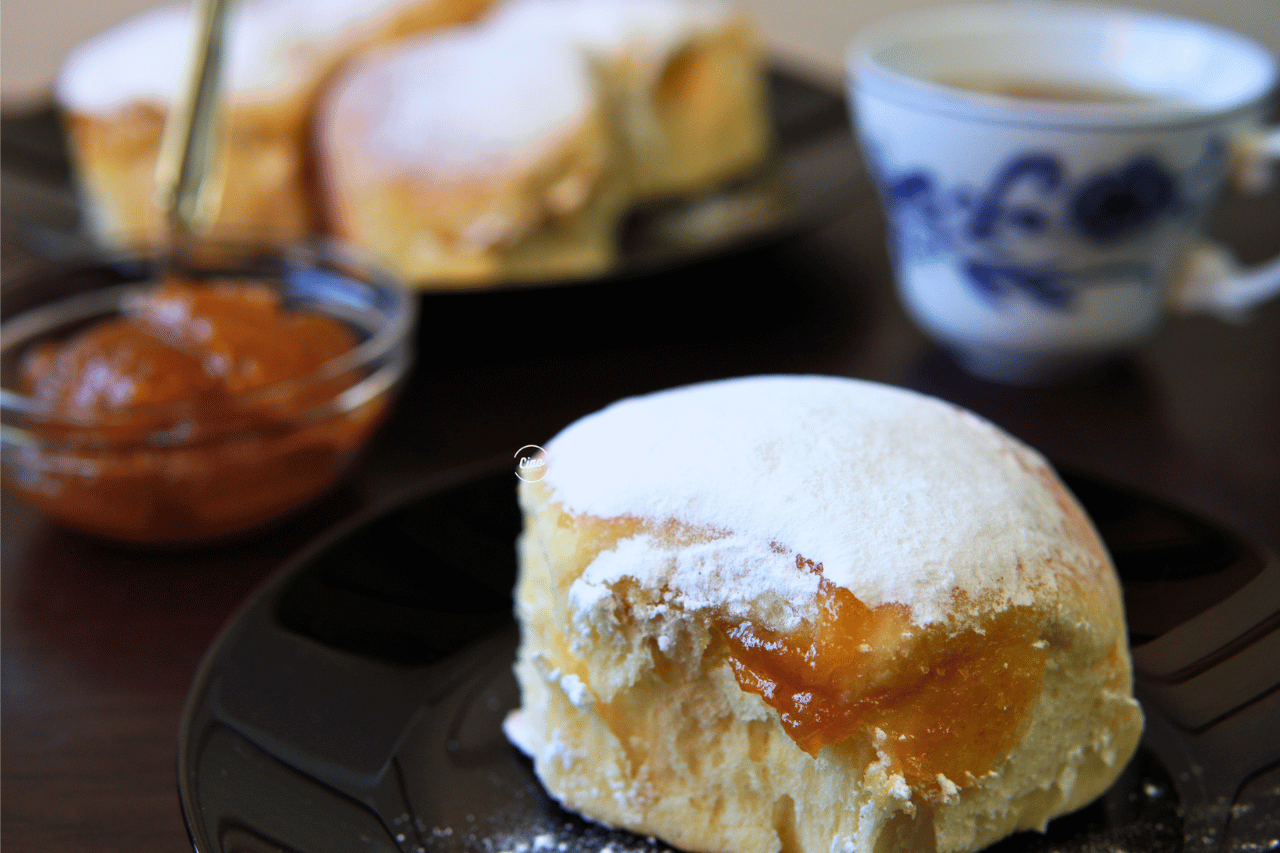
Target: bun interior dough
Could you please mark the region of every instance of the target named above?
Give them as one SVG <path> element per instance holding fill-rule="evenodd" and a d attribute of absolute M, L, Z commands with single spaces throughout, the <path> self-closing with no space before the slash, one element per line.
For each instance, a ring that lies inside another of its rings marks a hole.
<path fill-rule="evenodd" d="M 711 382 L 622 401 L 569 426 L 546 445 L 546 477 L 520 486 L 524 518 L 516 610 L 523 634 L 515 668 L 523 703 L 505 724 L 509 737 L 529 755 L 546 789 L 570 810 L 699 853 L 844 853 L 901 849 L 976 850 L 1018 829 L 1035 828 L 1098 797 L 1120 773 L 1139 742 L 1143 719 L 1134 698 L 1119 584 L 1104 548 L 1080 507 L 1040 456 L 984 420 L 955 406 L 901 389 L 844 378 L 774 376 Z"/>

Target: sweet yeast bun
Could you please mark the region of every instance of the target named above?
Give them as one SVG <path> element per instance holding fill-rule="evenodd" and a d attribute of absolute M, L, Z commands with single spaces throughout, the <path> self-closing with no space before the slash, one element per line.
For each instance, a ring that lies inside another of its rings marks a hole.
<path fill-rule="evenodd" d="M 614 259 L 614 234 L 628 198 L 608 111 L 585 57 L 556 41 L 530 37 L 517 31 L 478 26 L 455 28 L 366 57 L 337 82 L 318 115 L 317 136 L 330 220 L 335 232 L 373 251 L 404 279 L 428 288 L 434 282 L 481 285 L 499 279 L 542 278 L 607 270 Z"/>
<path fill-rule="evenodd" d="M 615 261 L 618 225 L 630 205 L 653 196 L 699 191 L 755 168 L 767 154 L 769 133 L 760 50 L 750 25 L 726 7 L 680 0 L 512 0 L 478 24 L 403 43 L 355 65 L 342 75 L 317 112 L 316 130 L 328 223 L 336 233 L 373 251 L 400 276 L 424 288 L 588 275 L 607 271 Z"/>
<path fill-rule="evenodd" d="M 314 101 L 330 75 L 356 52 L 399 37 L 473 19 L 485 10 L 489 0 L 246 0 L 232 5 L 225 44 L 224 75 L 226 106 L 219 180 L 219 205 L 213 237 L 285 242 L 307 235 L 318 227 L 310 176 L 309 123 Z M 183 4 L 154 9 L 78 47 L 63 65 L 54 94 L 63 113 L 89 231 L 98 242 L 111 247 L 145 248 L 155 244 L 160 225 L 153 205 L 155 164 L 165 119 L 186 82 L 193 39 L 191 10 Z"/>
<path fill-rule="evenodd" d="M 1042 458 L 986 421 L 957 407 L 901 389 L 848 379 L 774 376 L 712 382 L 622 401 L 569 426 L 547 445 L 545 478 L 520 485 L 524 518 L 516 610 L 523 634 L 516 665 L 523 706 L 507 719 L 508 736 L 530 755 L 547 790 L 570 810 L 701 853 L 844 853 L 903 849 L 976 850 L 1018 829 L 1035 828 L 1094 799 L 1118 776 L 1139 742 L 1143 719 L 1133 696 L 1120 589 L 1112 565 L 1088 519 Z"/>
<path fill-rule="evenodd" d="M 488 26 L 511 28 L 538 40 L 563 39 L 587 53 L 598 69 L 616 117 L 630 169 L 631 190 L 637 199 L 702 191 L 756 168 L 767 154 L 771 136 L 764 79 L 765 65 L 758 36 L 749 20 L 726 4 L 704 0 L 511 0 L 494 11 Z"/>

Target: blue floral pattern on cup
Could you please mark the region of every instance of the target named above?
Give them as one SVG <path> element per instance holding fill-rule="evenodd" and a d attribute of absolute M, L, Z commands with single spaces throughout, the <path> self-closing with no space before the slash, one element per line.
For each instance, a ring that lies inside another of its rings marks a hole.
<path fill-rule="evenodd" d="M 1021 182 L 1028 181 L 1039 186 L 1044 193 L 1055 192 L 1063 182 L 1064 170 L 1057 158 L 1049 154 L 1030 153 L 1016 157 L 999 170 L 988 188 L 982 195 L 968 222 L 967 233 L 970 241 L 981 241 L 991 238 L 1003 220 L 1025 231 L 1043 231 L 1047 223 L 1041 211 L 1024 206 L 1006 206 L 1006 200 L 1013 188 Z"/>
<path fill-rule="evenodd" d="M 1102 249 L 1112 249 L 1143 238 L 1168 219 L 1198 217 L 1204 203 L 1200 187 L 1212 182 L 1225 166 L 1225 143 L 1213 136 L 1196 163 L 1180 177 L 1153 156 L 1142 154 L 1116 167 L 1073 180 L 1059 155 L 1051 151 L 1028 151 L 1009 158 L 983 187 L 946 187 L 926 168 L 894 170 L 887 166 L 874 145 L 868 146 L 870 161 L 887 204 L 898 264 L 915 264 L 950 258 L 971 290 L 993 307 L 1003 308 L 1014 294 L 1022 294 L 1034 304 L 1053 311 L 1071 312 L 1081 290 L 1127 281 L 1152 286 L 1157 276 L 1149 263 L 1132 260 L 1101 261 L 1091 266 L 1067 269 L 1038 256 L 1032 246 L 1052 233 Z"/>
<path fill-rule="evenodd" d="M 1141 231 L 1179 203 L 1178 181 L 1153 157 L 1140 157 L 1114 172 L 1097 175 L 1082 183 L 1074 192 L 1068 204 L 1070 221 L 1082 235 L 1099 243 L 1111 243 Z"/>

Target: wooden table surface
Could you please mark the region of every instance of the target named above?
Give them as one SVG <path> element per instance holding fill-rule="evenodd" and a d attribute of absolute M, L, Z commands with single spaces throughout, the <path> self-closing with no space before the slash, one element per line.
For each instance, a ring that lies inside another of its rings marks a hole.
<path fill-rule="evenodd" d="M 3 770 L 3 840 L 6 852 L 170 853 L 190 849 L 179 808 L 174 767 L 179 714 L 196 664 L 230 614 L 291 552 L 350 512 L 419 479 L 487 459 L 508 459 L 524 444 L 541 443 L 570 421 L 621 396 L 704 379 L 762 372 L 822 372 L 886 381 L 940 396 L 976 409 L 1065 465 L 1144 489 L 1232 527 L 1260 544 L 1280 549 L 1280 302 L 1260 309 L 1249 325 L 1233 326 L 1208 318 L 1172 318 L 1143 349 L 1095 382 L 1053 389 L 1014 389 L 969 379 L 913 328 L 895 301 L 884 246 L 882 220 L 869 192 L 863 190 L 825 227 L 781 245 L 663 277 L 600 287 L 423 299 L 418 364 L 399 407 L 350 484 L 293 520 L 245 541 L 192 552 L 130 550 L 60 530 L 5 493 L 2 530 Z M 1280 194 L 1225 203 L 1211 225 L 1250 261 L 1280 249 Z M 23 259 L 6 243 L 6 268 Z"/>

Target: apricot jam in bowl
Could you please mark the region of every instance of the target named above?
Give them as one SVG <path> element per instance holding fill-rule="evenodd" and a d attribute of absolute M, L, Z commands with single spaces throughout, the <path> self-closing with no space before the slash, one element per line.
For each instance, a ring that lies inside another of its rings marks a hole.
<path fill-rule="evenodd" d="M 204 247 L 197 263 L 131 257 L 73 265 L 6 286 L 0 338 L 2 485 L 59 522 L 88 533 L 140 543 L 188 543 L 219 538 L 255 528 L 311 501 L 338 485 L 388 410 L 411 362 L 415 301 L 397 282 L 372 270 L 335 244 L 316 244 L 267 252 L 244 246 Z"/>

